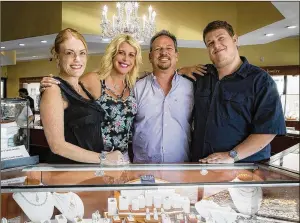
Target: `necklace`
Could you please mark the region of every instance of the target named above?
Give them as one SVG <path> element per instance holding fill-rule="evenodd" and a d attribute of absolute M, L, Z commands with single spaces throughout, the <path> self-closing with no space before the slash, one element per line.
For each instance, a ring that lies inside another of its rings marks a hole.
<path fill-rule="evenodd" d="M 101 218 L 101 216 L 98 210 L 92 214 L 92 223 L 99 223 Z"/>
<path fill-rule="evenodd" d="M 252 198 L 256 196 L 258 192 L 258 188 L 256 187 L 252 188 L 237 188 L 237 190 L 236 190 L 238 194 L 245 198 Z"/>
<path fill-rule="evenodd" d="M 74 90 L 79 94 L 81 91 L 79 84 L 77 87 L 71 85 Z"/>
<path fill-rule="evenodd" d="M 115 90 L 119 90 L 120 89 L 120 85 L 116 84 L 113 85 L 113 86 Z"/>
<path fill-rule="evenodd" d="M 119 99 L 122 99 L 127 88 L 127 84 L 125 84 L 125 86 L 121 94 L 117 94 L 114 90 L 110 89 L 105 83 L 105 88 Z"/>
<path fill-rule="evenodd" d="M 73 195 L 68 193 L 68 197 L 71 197 L 69 201 L 68 210 L 68 212 L 73 212 L 75 209 L 77 212 L 77 205 L 75 199 L 74 201 L 74 196 L 71 196 Z M 59 199 L 59 203 L 62 204 L 66 203 L 65 202 L 64 198 L 63 197 L 65 196 L 58 193 L 54 193 L 56 194 L 53 194 L 55 199 L 59 198 L 57 199 Z M 62 209 L 62 205 L 60 205 L 61 207 Z"/>
<path fill-rule="evenodd" d="M 20 194 L 23 198 L 23 199 L 29 203 L 30 204 L 34 206 L 43 206 L 46 202 L 48 198 L 48 192 L 46 192 L 46 196 L 44 201 L 40 203 L 38 203 L 39 201 L 40 199 L 38 195 L 38 191 L 35 196 L 35 200 L 37 203 L 33 203 L 32 201 L 28 200 L 24 194 L 23 195 L 21 191 Z M 29 193 L 31 194 L 30 191 Z"/>

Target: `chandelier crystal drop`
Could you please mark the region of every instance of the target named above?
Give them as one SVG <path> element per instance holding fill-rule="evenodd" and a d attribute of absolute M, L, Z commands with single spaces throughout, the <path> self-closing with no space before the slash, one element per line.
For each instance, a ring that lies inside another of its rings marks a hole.
<path fill-rule="evenodd" d="M 149 5 L 148 12 L 148 16 L 144 15 L 140 18 L 138 14 L 139 4 L 138 2 L 128 2 L 122 1 L 116 3 L 116 7 L 117 11 L 113 16 L 110 21 L 107 17 L 108 12 L 108 8 L 105 4 L 104 8 L 103 6 L 101 23 L 100 25 L 102 30 L 101 37 L 103 41 L 109 41 L 117 35 L 122 33 L 129 34 L 141 43 L 149 41 L 149 40 L 154 34 L 156 32 L 155 23 L 156 12 Z"/>

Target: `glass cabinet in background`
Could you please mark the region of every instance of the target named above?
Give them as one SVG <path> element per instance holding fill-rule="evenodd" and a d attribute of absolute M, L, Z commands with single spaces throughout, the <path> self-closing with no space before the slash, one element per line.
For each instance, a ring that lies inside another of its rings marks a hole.
<path fill-rule="evenodd" d="M 272 77 L 275 82 L 277 86 L 278 92 L 280 96 L 282 105 L 283 107 L 284 114 L 287 121 L 299 121 L 299 90 L 300 88 L 299 75 L 274 75 L 276 76 L 272 76 Z"/>
<path fill-rule="evenodd" d="M 1 99 L 1 161 L 7 158 L 19 158 L 10 156 L 12 152 L 10 150 L 14 149 L 15 151 L 16 147 L 25 147 L 27 151 L 29 148 L 29 131 L 28 127 L 29 123 L 29 117 L 32 113 L 30 114 L 29 102 L 24 99 Z"/>
<path fill-rule="evenodd" d="M 178 222 L 182 223 L 187 222 L 195 223 L 202 222 L 299 222 L 299 173 L 292 172 L 263 164 L 206 165 L 192 164 L 153 164 L 149 165 L 131 165 L 119 167 L 100 167 L 96 165 L 41 165 L 7 171 L 2 171 L 2 183 L 1 201 L 2 217 L 9 219 L 19 219 L 21 223 L 25 221 L 40 222 L 99 222 L 103 223 L 138 222 Z"/>

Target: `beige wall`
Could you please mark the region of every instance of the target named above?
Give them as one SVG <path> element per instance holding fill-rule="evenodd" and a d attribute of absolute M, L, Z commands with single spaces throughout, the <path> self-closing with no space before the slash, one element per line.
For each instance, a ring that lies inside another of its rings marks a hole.
<path fill-rule="evenodd" d="M 239 51 L 240 55 L 244 55 L 248 57 L 250 62 L 258 66 L 270 66 L 293 65 L 299 65 L 299 37 L 292 38 L 287 38 L 270 43 L 261 45 L 246 46 L 242 46 Z M 260 57 L 264 57 L 264 62 L 260 62 Z"/>
<path fill-rule="evenodd" d="M 281 20 L 285 18 L 284 17 L 271 2 L 260 2 L 256 1 L 252 2 L 250 1 L 246 1 L 248 2 L 237 2 L 237 19 L 238 19 L 237 23 L 237 27 L 235 27 L 236 32 L 240 36 L 244 34 L 260 28 Z M 266 15 L 267 12 L 267 17 Z"/>
<path fill-rule="evenodd" d="M 7 66 L 3 66 L 5 67 L 1 67 L 1 77 L 2 77 L 6 78 L 7 76 Z"/>
<path fill-rule="evenodd" d="M 240 47 L 240 55 L 246 56 L 251 63 L 260 66 L 264 66 L 299 65 L 299 38 L 288 38 L 277 41 L 268 44 L 251 46 L 244 46 Z M 13 97 L 17 96 L 19 85 L 19 78 L 24 77 L 31 77 L 44 76 L 50 74 L 57 74 L 57 69 L 54 61 L 50 62 L 49 60 L 37 60 L 39 61 L 22 62 L 18 62 L 17 65 L 11 66 L 7 66 L 7 78 L 8 76 L 7 87 L 8 91 L 7 93 L 8 97 Z M 201 49 L 179 48 L 179 58 L 178 67 L 181 67 L 185 65 L 192 65 L 200 63 L 205 64 L 210 62 L 206 49 Z M 97 70 L 101 56 L 99 55 L 93 55 L 89 57 L 86 71 L 92 71 Z M 148 60 L 148 50 L 142 53 L 143 59 L 143 64 L 141 67 L 141 71 L 151 71 L 151 65 Z M 264 57 L 264 62 L 260 62 L 260 57 Z"/>
<path fill-rule="evenodd" d="M 23 2 L 17 1 L 19 2 L 0 2 L 1 6 L 1 41 L 5 41 L 18 39 L 37 36 L 46 35 L 56 33 L 60 31 L 62 26 L 62 2 L 28 2 L 30 1 Z"/>
<path fill-rule="evenodd" d="M 56 62 L 51 62 L 48 60 L 41 60 L 37 61 L 19 62 L 18 61 L 17 65 L 9 66 L 7 66 L 8 79 L 7 80 L 7 97 L 14 97 L 18 96 L 19 82 L 19 78 L 28 77 L 35 77 L 44 76 L 51 73 L 55 74 L 57 69 L 55 63 Z"/>

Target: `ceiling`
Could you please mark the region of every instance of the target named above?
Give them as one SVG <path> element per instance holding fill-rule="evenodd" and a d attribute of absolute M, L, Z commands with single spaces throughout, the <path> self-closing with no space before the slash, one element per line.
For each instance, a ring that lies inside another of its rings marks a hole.
<path fill-rule="evenodd" d="M 245 34 L 239 37 L 239 45 L 249 45 L 264 44 L 285 38 L 299 36 L 299 2 L 271 2 L 285 18 L 282 20 Z M 50 49 L 54 41 L 56 34 L 48 35 L 1 42 L 1 47 L 1 51 L 9 51 L 16 50 L 16 61 L 24 61 L 44 59 L 51 58 Z M 103 53 L 107 43 L 101 40 L 100 36 L 96 35 L 84 35 L 88 44 L 89 54 L 99 54 Z M 178 39 L 178 47 L 195 48 L 205 48 L 203 41 L 197 40 L 190 40 Z M 148 49 L 148 44 L 142 44 L 142 49 Z M 297 27 L 292 29 L 285 28 L 288 26 L 292 26 L 292 25 Z M 268 33 L 273 33 L 273 36 L 264 36 Z M 26 45 L 24 46 L 19 46 L 20 42 Z M 41 43 L 42 39 L 47 43 Z M 3 46 L 6 49 L 2 49 Z"/>

